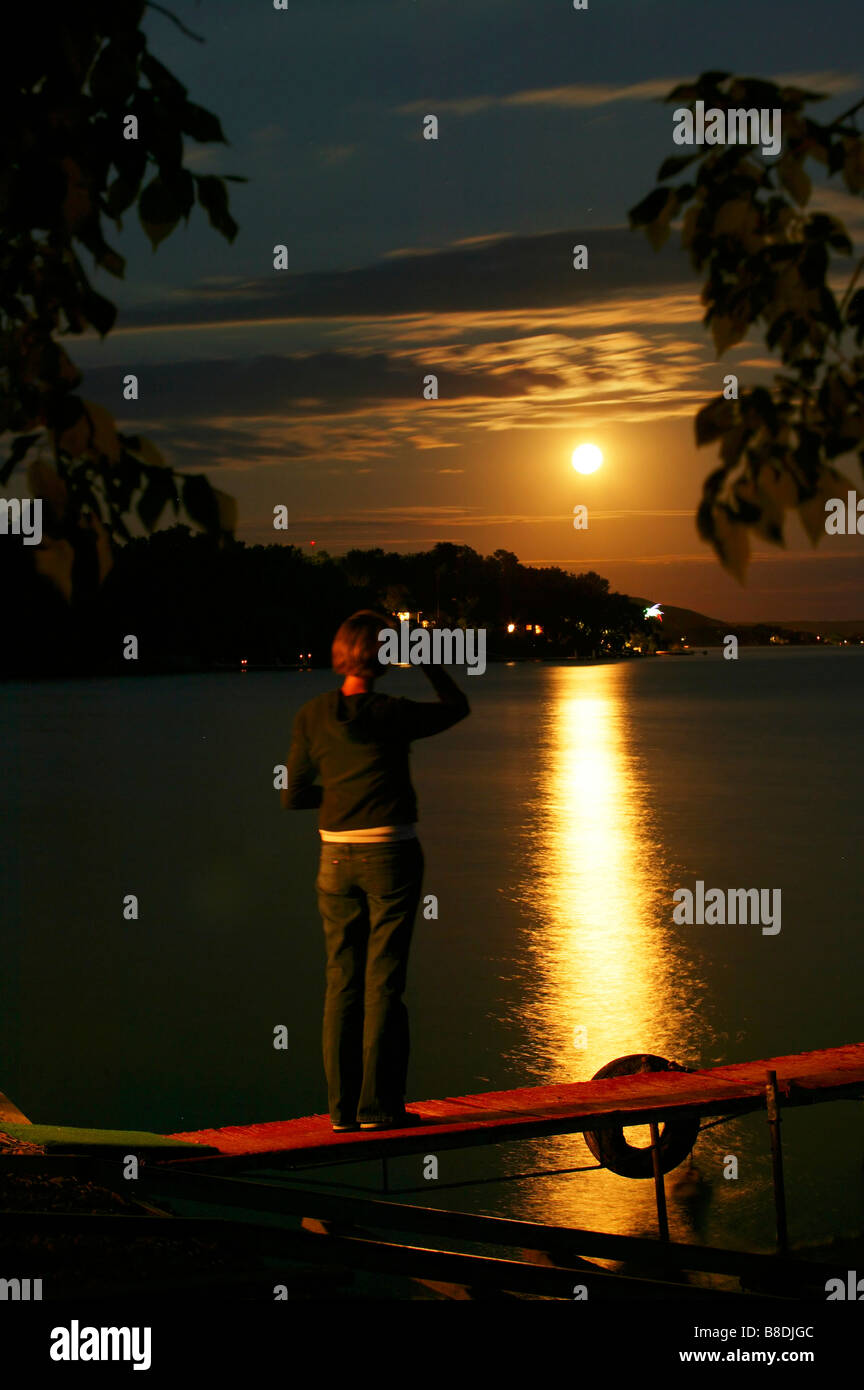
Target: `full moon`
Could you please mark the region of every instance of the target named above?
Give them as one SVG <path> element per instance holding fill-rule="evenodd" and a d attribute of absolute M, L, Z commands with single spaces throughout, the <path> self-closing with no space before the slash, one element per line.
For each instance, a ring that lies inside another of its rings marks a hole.
<path fill-rule="evenodd" d="M 602 451 L 595 445 L 588 442 L 577 447 L 572 453 L 572 465 L 579 473 L 588 474 L 595 472 L 601 465 L 603 461 Z"/>

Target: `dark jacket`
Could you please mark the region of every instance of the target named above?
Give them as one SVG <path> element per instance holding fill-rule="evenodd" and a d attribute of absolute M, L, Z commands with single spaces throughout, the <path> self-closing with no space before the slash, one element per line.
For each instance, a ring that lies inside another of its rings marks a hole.
<path fill-rule="evenodd" d="M 447 677 L 446 702 L 421 702 L 370 692 L 345 697 L 339 689 L 326 692 L 303 705 L 295 717 L 288 766 L 288 785 L 282 796 L 282 806 L 291 809 L 319 808 L 318 828 L 336 832 L 415 822 L 418 817 L 416 795 L 410 778 L 409 753 L 411 741 L 441 732 L 463 719 L 470 711 L 468 700 Z"/>

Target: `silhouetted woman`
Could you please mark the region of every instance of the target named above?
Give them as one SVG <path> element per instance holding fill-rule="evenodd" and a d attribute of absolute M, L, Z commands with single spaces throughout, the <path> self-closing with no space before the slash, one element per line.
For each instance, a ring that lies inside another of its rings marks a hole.
<path fill-rule="evenodd" d="M 403 1000 L 410 943 L 421 894 L 424 859 L 416 834 L 417 804 L 409 767 L 410 742 L 449 729 L 470 712 L 469 701 L 441 668 L 421 667 L 438 695 L 438 702 L 419 702 L 375 693 L 372 685 L 387 669 L 378 662 L 379 635 L 392 621 L 366 609 L 347 619 L 336 633 L 332 647 L 332 669 L 344 677 L 341 686 L 307 701 L 295 716 L 283 806 L 294 810 L 318 807 L 322 853 L 316 887 L 324 928 L 327 958 L 323 1045 L 331 1122 L 335 1131 L 395 1128 L 411 1121 L 405 1109 L 409 1040 L 408 1017 Z"/>

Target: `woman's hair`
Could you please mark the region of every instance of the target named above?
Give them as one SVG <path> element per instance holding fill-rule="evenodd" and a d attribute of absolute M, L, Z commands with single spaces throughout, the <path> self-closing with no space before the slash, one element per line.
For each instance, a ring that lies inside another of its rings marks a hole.
<path fill-rule="evenodd" d="M 344 621 L 336 632 L 332 645 L 332 666 L 334 671 L 345 676 L 350 675 L 372 679 L 382 674 L 382 667 L 378 659 L 379 645 L 378 633 L 392 625 L 389 619 L 371 610 L 360 610 Z"/>

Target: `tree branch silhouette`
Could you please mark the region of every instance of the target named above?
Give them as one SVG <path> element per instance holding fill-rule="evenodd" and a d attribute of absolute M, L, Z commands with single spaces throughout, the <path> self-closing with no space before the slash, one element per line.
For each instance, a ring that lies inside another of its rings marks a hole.
<path fill-rule="evenodd" d="M 766 348 L 780 360 L 773 386 L 725 391 L 699 410 L 694 421 L 697 446 L 719 442 L 719 465 L 706 477 L 696 519 L 699 535 L 712 545 L 722 564 L 742 582 L 747 572 L 751 532 L 782 547 L 787 513 L 796 511 L 813 545 L 825 534 L 825 503 L 852 486 L 834 463 L 855 453 L 864 472 L 864 289 L 856 288 L 864 260 L 860 257 L 839 302 L 828 281 L 837 271 L 836 256 L 853 256 L 854 249 L 845 225 L 835 216 L 808 209 L 813 186 L 803 164 L 812 158 L 830 177 L 840 174 L 849 194 L 864 195 L 864 142 L 852 119 L 864 106 L 864 97 L 830 123 L 822 125 L 803 113 L 806 105 L 827 99 L 825 95 L 756 79 L 709 72 L 672 90 L 663 100 L 689 104 L 702 99 L 706 109 L 781 109 L 784 140 L 780 159 L 769 165 L 750 144 L 705 146 L 664 161 L 657 174 L 661 185 L 629 211 L 631 229 L 644 229 L 656 250 L 664 243 L 681 212 L 681 243 L 696 271 L 707 273 L 701 296 L 718 359 L 758 325 Z M 668 182 L 695 163 L 697 176 L 672 188 Z"/>
<path fill-rule="evenodd" d="M 0 432 L 12 440 L 0 469 L 0 487 L 5 487 L 17 466 L 26 466 L 31 493 L 43 499 L 43 543 L 32 551 L 34 564 L 71 602 L 86 601 L 111 568 L 115 547 L 129 540 L 132 513 L 152 532 L 167 505 L 216 536 L 232 536 L 236 523 L 235 500 L 213 488 L 205 476 L 172 469 L 150 440 L 120 431 L 111 412 L 76 393 L 82 378 L 61 340 L 94 329 L 103 339 L 115 325 L 116 307 L 92 287 L 78 251 L 89 251 L 97 268 L 123 279 L 125 260 L 105 239 L 104 219 L 122 229 L 122 215 L 134 209 L 154 249 L 189 215 L 197 201 L 214 229 L 232 243 L 238 229 L 229 211 L 226 179 L 246 181 L 238 176 L 197 175 L 184 166 L 184 139 L 227 144 L 218 117 L 189 100 L 185 86 L 150 53 L 140 26 L 147 4 L 142 0 L 107 5 L 98 0 L 78 0 L 47 27 L 36 7 L 23 10 L 0 123 L 0 379 Z"/>

